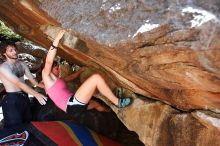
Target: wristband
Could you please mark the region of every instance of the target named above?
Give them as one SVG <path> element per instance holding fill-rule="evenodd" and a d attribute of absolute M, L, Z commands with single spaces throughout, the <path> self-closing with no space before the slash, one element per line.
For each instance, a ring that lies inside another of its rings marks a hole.
<path fill-rule="evenodd" d="M 52 44 L 51 47 L 52 45 L 53 49 L 57 49 L 57 47 Z"/>

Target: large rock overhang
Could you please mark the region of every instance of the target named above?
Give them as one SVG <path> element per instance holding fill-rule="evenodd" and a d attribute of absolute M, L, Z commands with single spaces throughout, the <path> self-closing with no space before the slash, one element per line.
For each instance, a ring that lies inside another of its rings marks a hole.
<path fill-rule="evenodd" d="M 105 1 L 99 0 L 95 1 L 79 0 L 72 1 L 62 0 L 0 0 L 0 19 L 10 26 L 14 31 L 26 38 L 48 49 L 54 37 L 61 28 L 65 28 L 68 32 L 65 34 L 63 42 L 59 46 L 59 55 L 67 60 L 71 62 L 89 66 L 107 76 L 107 80 L 111 87 L 120 86 L 131 90 L 131 94 L 136 93 L 134 103 L 131 107 L 124 110 L 119 110 L 112 105 L 113 109 L 128 128 L 136 131 L 139 135 L 141 140 L 147 145 L 185 145 L 189 144 L 206 145 L 214 145 L 219 143 L 219 114 L 212 113 L 201 111 L 193 111 L 196 109 L 208 109 L 219 113 L 220 107 L 220 21 L 219 23 L 220 12 L 219 8 L 220 2 L 217 0 L 212 0 L 207 3 L 205 0 L 186 1 L 182 0 L 177 1 L 171 0 L 165 1 L 161 0 L 157 1 Z M 144 96 L 163 101 L 152 101 Z M 191 112 L 181 113 L 177 109 Z M 171 107 L 163 103 L 171 104 Z"/>
<path fill-rule="evenodd" d="M 130 1 L 117 3 L 100 1 L 93 2 L 79 1 L 50 1 L 46 0 L 42 1 L 20 0 L 2 0 L 0 3 L 0 19 L 7 23 L 17 33 L 47 48 L 51 45 L 51 40 L 59 29 L 58 27 L 62 27 L 68 29 L 69 33 L 59 51 L 59 55 L 67 60 L 88 65 L 92 62 L 98 63 L 98 68 L 103 68 L 117 79 L 119 84 L 133 91 L 142 95 L 152 97 L 172 105 L 182 110 L 201 109 L 209 109 L 217 111 L 220 109 L 220 40 L 220 36 L 219 9 L 215 7 L 219 2 L 215 1 L 207 5 L 199 1 L 195 7 L 189 6 L 186 2 L 182 1 L 178 4 L 172 1 L 168 2 L 159 1 L 157 2 Z M 76 39 L 70 36 L 75 36 L 82 42 L 86 42 L 86 49 L 77 48 L 76 43 L 70 43 Z"/>

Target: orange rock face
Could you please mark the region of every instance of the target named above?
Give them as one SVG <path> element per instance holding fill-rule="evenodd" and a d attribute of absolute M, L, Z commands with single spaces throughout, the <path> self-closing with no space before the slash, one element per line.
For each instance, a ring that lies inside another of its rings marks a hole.
<path fill-rule="evenodd" d="M 46 0 L 0 0 L 0 19 L 13 29 L 17 33 L 48 49 L 52 40 L 61 27 L 69 31 L 64 35 L 63 43 L 60 44 L 59 55 L 69 61 L 72 62 L 86 65 L 100 71 L 108 76 L 108 82 L 113 86 L 122 86 L 129 89 L 138 94 L 159 100 L 176 108 L 181 110 L 188 111 L 198 109 L 208 109 L 219 113 L 220 109 L 220 14 L 219 6 L 220 2 L 217 0 L 213 0 L 208 3 L 204 0 L 196 0 L 192 2 L 182 0 L 176 1 L 171 0 L 165 1 L 135 1 L 131 0 L 112 3 L 109 1 L 90 1 L 82 0 L 78 1 Z M 202 141 L 200 135 L 207 137 L 214 134 L 219 134 L 219 127 L 209 123 L 201 117 L 201 113 L 187 115 L 187 118 L 183 117 L 175 116 L 170 120 L 170 115 L 174 114 L 173 109 L 169 109 L 168 116 L 159 110 L 156 117 L 150 119 L 146 124 L 147 130 L 135 126 L 142 116 L 138 116 L 135 112 L 139 105 L 138 99 L 132 109 L 135 110 L 133 115 L 129 110 L 121 116 L 130 128 L 138 133 L 142 141 L 147 145 L 167 145 L 171 144 L 178 145 L 186 145 L 193 142 L 186 135 L 189 133 L 197 137 L 195 144 L 206 145 L 208 141 L 210 145 L 218 143 L 219 137 L 209 138 Z M 145 109 L 146 103 L 142 103 L 141 106 L 146 113 L 153 113 L 164 106 L 153 109 Z M 154 134 L 161 126 L 166 129 L 162 135 Z M 195 122 L 191 129 L 197 128 L 196 133 L 185 128 Z M 163 139 L 164 135 L 171 135 L 173 140 L 169 141 L 169 136 Z M 180 134 L 172 135 L 172 129 L 174 133 L 182 132 Z M 129 121 L 129 119 L 136 119 L 136 121 Z M 155 126 L 153 131 L 150 127 Z M 146 135 L 147 132 L 152 134 Z M 188 119 L 186 123 L 184 119 Z M 187 137 L 182 138 L 183 135 Z"/>
<path fill-rule="evenodd" d="M 174 1 L 169 5 L 165 2 L 158 2 L 158 6 L 154 6 L 152 2 L 132 2 L 113 4 L 106 2 L 90 2 L 78 1 L 74 2 L 68 1 L 64 2 L 60 1 L 34 1 L 28 0 L 22 1 L 10 0 L 8 1 L 4 0 L 0 2 L 0 19 L 9 25 L 14 31 L 27 38 L 47 48 L 50 46 L 52 39 L 60 27 L 67 28 L 69 32 L 59 52 L 60 56 L 70 61 L 96 67 L 97 69 L 104 68 L 113 78 L 118 80 L 117 84 L 128 88 L 137 93 L 157 99 L 183 110 L 202 109 L 220 110 L 220 29 L 219 16 L 220 12 L 214 7 L 217 1 L 214 1 L 208 6 L 199 1 L 200 8 L 189 6 L 185 2 L 181 2 L 178 6 Z M 76 47 L 76 42 L 72 43 L 75 37 L 76 36 L 80 43 Z M 162 11 L 155 11 L 159 6 Z M 163 6 L 167 4 L 167 8 Z M 176 8 L 171 7 L 176 5 Z"/>

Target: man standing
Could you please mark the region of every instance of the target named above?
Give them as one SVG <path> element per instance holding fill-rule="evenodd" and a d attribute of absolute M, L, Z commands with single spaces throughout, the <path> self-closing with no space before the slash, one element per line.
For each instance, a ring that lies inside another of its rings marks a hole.
<path fill-rule="evenodd" d="M 17 60 L 17 52 L 15 44 L 9 43 L 6 43 L 2 44 L 0 49 L 2 55 L 5 59 L 5 63 L 4 61 L 0 66 L 0 79 L 2 82 L 4 86 L 7 93 L 5 97 L 3 98 L 2 105 L 3 114 L 5 122 L 5 127 L 9 127 L 24 123 L 29 123 L 31 119 L 30 101 L 27 94 L 30 94 L 34 96 L 39 102 L 39 103 L 43 105 L 46 104 L 47 97 L 37 92 L 27 85 L 25 84 L 24 79 L 24 74 L 29 79 L 32 84 L 41 87 L 36 81 L 33 76 L 30 72 L 29 68 L 23 63 Z"/>

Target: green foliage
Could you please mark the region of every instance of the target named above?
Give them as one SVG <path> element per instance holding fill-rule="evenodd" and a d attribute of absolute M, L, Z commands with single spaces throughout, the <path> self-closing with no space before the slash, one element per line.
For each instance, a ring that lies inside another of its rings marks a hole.
<path fill-rule="evenodd" d="M 15 33 L 9 28 L 1 21 L 0 22 L 0 41 L 18 41 L 22 40 L 22 37 L 19 35 Z"/>

